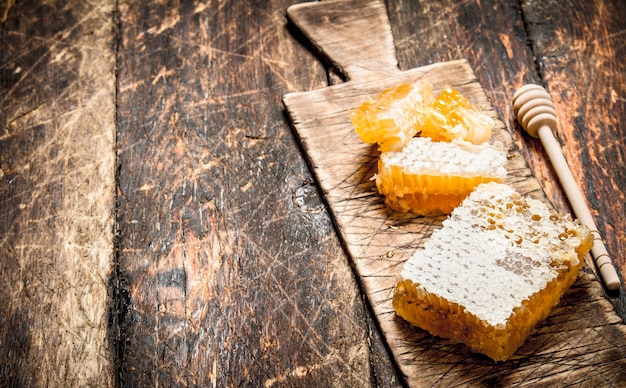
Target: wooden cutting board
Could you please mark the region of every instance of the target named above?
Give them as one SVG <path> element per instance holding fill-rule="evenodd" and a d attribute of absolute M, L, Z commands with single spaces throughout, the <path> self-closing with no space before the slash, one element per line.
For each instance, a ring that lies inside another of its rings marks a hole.
<path fill-rule="evenodd" d="M 507 182 L 520 192 L 547 202 L 539 184 L 514 146 L 510 134 L 493 109 L 469 64 L 464 60 L 438 63 L 405 71 L 398 70 L 393 39 L 384 3 L 379 1 L 348 0 L 298 4 L 287 9 L 288 17 L 323 55 L 347 78 L 346 82 L 317 90 L 286 94 L 283 100 L 294 129 L 318 182 L 357 275 L 397 364 L 411 386 L 429 386 L 485 382 L 496 385 L 533 382 L 554 383 L 588 383 L 605 380 L 601 366 L 625 358 L 626 333 L 620 319 L 603 296 L 601 287 L 588 267 L 547 320 L 542 323 L 511 360 L 503 363 L 495 363 L 483 356 L 469 353 L 462 345 L 451 343 L 408 325 L 394 313 L 391 302 L 396 277 L 405 261 L 441 225 L 442 217 L 429 218 L 400 215 L 387 209 L 372 180 L 377 168 L 378 152 L 374 146 L 363 143 L 353 129 L 347 112 L 365 100 L 389 87 L 426 78 L 432 82 L 436 94 L 446 86 L 454 87 L 497 122 L 492 137 L 509 147 Z"/>

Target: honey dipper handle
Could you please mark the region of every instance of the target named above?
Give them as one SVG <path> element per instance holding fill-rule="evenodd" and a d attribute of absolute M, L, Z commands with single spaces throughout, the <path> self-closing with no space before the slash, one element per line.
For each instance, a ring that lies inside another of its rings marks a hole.
<path fill-rule="evenodd" d="M 594 236 L 594 245 L 591 252 L 602 279 L 609 290 L 617 290 L 621 284 L 615 268 L 599 233 L 590 211 L 580 190 L 563 155 L 561 148 L 553 133 L 556 129 L 556 113 L 550 96 L 544 88 L 538 85 L 525 85 L 516 92 L 513 98 L 514 111 L 522 127 L 531 135 L 540 139 L 549 158 L 556 172 L 562 187 L 576 216 L 582 223 L 590 228 Z"/>
<path fill-rule="evenodd" d="M 618 289 L 620 285 L 620 281 L 606 248 L 599 233 L 590 211 L 562 153 L 559 145 L 554 136 L 551 128 L 547 126 L 543 126 L 538 129 L 538 135 L 551 162 L 555 170 L 572 208 L 576 216 L 582 223 L 590 228 L 594 236 L 594 244 L 591 250 L 592 257 L 593 256 L 600 275 L 608 289 L 613 290 Z"/>

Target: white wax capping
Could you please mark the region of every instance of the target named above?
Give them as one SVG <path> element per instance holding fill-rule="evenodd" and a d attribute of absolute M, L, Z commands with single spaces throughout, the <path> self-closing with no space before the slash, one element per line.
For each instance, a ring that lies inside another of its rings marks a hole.
<path fill-rule="evenodd" d="M 415 137 L 400 151 L 381 153 L 384 164 L 401 166 L 407 173 L 414 173 L 424 175 L 429 175 L 484 176 L 502 178 L 506 177 L 506 170 L 504 166 L 506 162 L 506 153 L 501 144 L 491 144 L 485 143 L 478 145 L 460 141 L 456 142 L 434 142 L 429 138 Z"/>
<path fill-rule="evenodd" d="M 580 245 L 580 238 L 574 233 L 566 233 L 581 227 L 568 217 L 556 218 L 544 204 L 539 201 L 521 197 L 508 185 L 496 183 L 481 184 L 444 222 L 442 229 L 435 231 L 423 249 L 417 250 L 406 263 L 401 274 L 401 278 L 410 279 L 421 289 L 462 306 L 470 313 L 494 326 L 506 324 L 514 309 L 531 296 L 546 287 L 547 283 L 557 276 L 557 267 L 567 260 L 574 265 L 578 263 L 578 257 L 573 247 Z"/>

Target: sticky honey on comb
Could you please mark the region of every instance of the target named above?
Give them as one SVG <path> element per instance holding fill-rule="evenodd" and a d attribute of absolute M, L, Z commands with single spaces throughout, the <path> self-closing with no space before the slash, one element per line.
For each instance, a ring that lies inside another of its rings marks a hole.
<path fill-rule="evenodd" d="M 411 212 L 417 215 L 426 215 L 449 214 L 477 185 L 487 182 L 504 180 L 507 173 L 505 168 L 506 154 L 503 149 L 489 144 L 474 145 L 469 143 L 435 142 L 428 138 L 415 137 L 400 151 L 382 153 L 379 159 L 376 183 L 379 193 L 385 196 L 385 202 L 388 207 L 399 212 Z"/>
<path fill-rule="evenodd" d="M 405 264 L 393 296 L 393 306 L 397 314 L 412 324 L 428 331 L 434 335 L 464 343 L 472 351 L 484 354 L 497 361 L 508 360 L 525 341 L 539 321 L 546 318 L 568 288 L 573 284 L 584 261 L 584 255 L 592 248 L 593 240 L 590 229 L 567 216 L 560 216 L 550 210 L 542 202 L 521 196 L 508 185 L 488 182 L 479 186 L 451 215 L 426 243 L 423 249 L 419 249 Z"/>
<path fill-rule="evenodd" d="M 430 82 L 422 81 L 410 84 L 406 83 L 384 90 L 374 100 L 366 101 L 349 112 L 351 121 L 356 132 L 363 142 L 370 144 L 378 144 L 381 152 L 400 150 L 418 132 L 425 113 L 425 108 L 431 104 L 434 98 Z"/>
<path fill-rule="evenodd" d="M 430 106 L 421 125 L 420 136 L 429 137 L 435 141 L 442 141 L 463 140 L 475 144 L 481 144 L 489 141 L 494 124 L 493 120 L 474 106 L 458 91 L 450 87 L 446 87 L 437 97 Z"/>
<path fill-rule="evenodd" d="M 381 152 L 398 151 L 408 143 L 413 136 L 428 137 L 435 141 L 447 141 L 460 140 L 481 145 L 489 140 L 495 122 L 488 116 L 472 105 L 468 99 L 455 89 L 447 86 L 435 99 L 431 83 L 426 79 L 411 84 L 407 83 L 384 90 L 374 99 L 365 102 L 349 112 L 350 118 L 356 133 L 360 136 L 363 142 L 371 144 L 377 143 Z"/>

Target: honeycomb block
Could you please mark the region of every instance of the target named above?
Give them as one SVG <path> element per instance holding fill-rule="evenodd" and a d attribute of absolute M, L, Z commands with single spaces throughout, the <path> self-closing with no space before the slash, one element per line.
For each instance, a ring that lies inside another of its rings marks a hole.
<path fill-rule="evenodd" d="M 593 240 L 589 229 L 567 216 L 557 215 L 542 202 L 521 196 L 508 185 L 496 183 L 480 184 L 443 223 L 443 228 L 435 231 L 423 248 L 416 251 L 403 267 L 393 298 L 393 306 L 399 316 L 435 335 L 464 343 L 472 351 L 484 354 L 496 361 L 507 360 L 521 346 L 539 321 L 546 318 L 565 292 L 576 279 L 585 254 L 592 248 Z"/>

